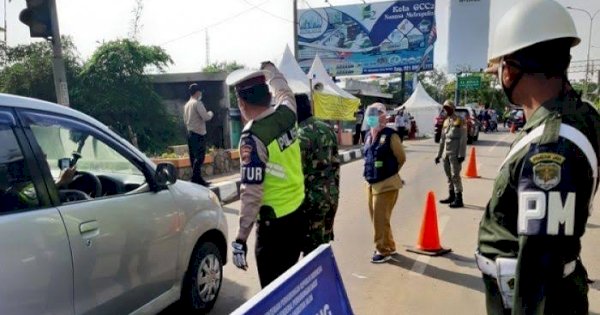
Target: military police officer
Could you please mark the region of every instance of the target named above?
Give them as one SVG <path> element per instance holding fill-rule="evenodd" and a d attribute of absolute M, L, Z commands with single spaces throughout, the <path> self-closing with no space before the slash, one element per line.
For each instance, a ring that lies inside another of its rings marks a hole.
<path fill-rule="evenodd" d="M 462 195 L 463 189 L 460 175 L 462 164 L 465 160 L 467 140 L 467 128 L 465 120 L 455 113 L 455 107 L 452 101 L 447 100 L 442 107 L 447 112 L 447 117 L 444 121 L 441 134 L 441 139 L 438 153 L 434 163 L 439 164 L 441 158 L 443 158 L 444 170 L 448 180 L 449 193 L 449 197 L 439 201 L 448 205 L 452 208 L 456 208 L 463 207 L 463 200 Z"/>
<path fill-rule="evenodd" d="M 232 245 L 233 261 L 237 267 L 246 270 L 247 239 L 254 224 L 257 220 L 257 234 L 255 253 L 261 286 L 266 286 L 298 261 L 306 225 L 302 213 L 298 210 L 304 199 L 304 180 L 302 170 L 300 147 L 297 140 L 296 117 L 296 104 L 294 95 L 283 76 L 271 62 L 264 62 L 261 66 L 261 71 L 239 70 L 232 72 L 226 80 L 227 84 L 234 86 L 243 118 L 248 122 L 243 130 L 240 141 L 241 177 L 241 206 L 239 228 L 236 238 Z M 271 106 L 272 97 L 276 106 Z M 273 97 L 268 89 L 273 91 Z"/>
<path fill-rule="evenodd" d="M 518 2 L 498 23 L 490 48 L 489 59 L 491 66 L 488 70 L 497 73 L 505 93 L 511 103 L 522 105 L 528 122 L 513 143 L 510 151 L 501 166 L 494 184 L 494 190 L 480 225 L 477 260 L 486 288 L 487 314 L 588 314 L 587 273 L 580 259 L 581 242 L 598 182 L 600 116 L 596 110 L 582 100 L 572 88 L 566 75 L 570 60 L 570 49 L 580 42 L 571 15 L 555 0 L 532 0 Z"/>
<path fill-rule="evenodd" d="M 339 193 L 340 167 L 337 138 L 333 130 L 328 124 L 315 119 L 312 115 L 310 102 L 306 94 L 296 95 L 298 111 L 299 132 L 298 136 L 302 153 L 302 159 L 305 189 L 305 199 L 302 208 L 307 220 L 308 228 L 303 248 L 304 256 L 320 245 L 332 241 L 334 237 L 333 228 L 334 220 L 338 205 Z"/>

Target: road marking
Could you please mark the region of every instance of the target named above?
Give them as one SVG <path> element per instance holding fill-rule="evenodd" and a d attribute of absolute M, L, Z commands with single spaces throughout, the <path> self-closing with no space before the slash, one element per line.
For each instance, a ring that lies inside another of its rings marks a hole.
<path fill-rule="evenodd" d="M 409 275 L 414 275 L 419 276 L 423 275 L 424 272 L 427 266 L 429 261 L 431 258 L 431 256 L 424 255 L 420 255 L 415 261 L 415 262 L 409 273 Z M 448 216 L 443 216 L 440 218 L 439 233 L 441 235 L 443 235 L 443 232 L 446 226 L 450 219 L 450 217 Z"/>
<path fill-rule="evenodd" d="M 495 144 L 488 149 L 488 152 L 492 152 L 501 142 L 505 142 L 503 141 L 507 139 L 511 136 L 511 133 L 509 133 L 506 135 L 495 143 Z"/>
<path fill-rule="evenodd" d="M 353 276 L 360 279 L 368 279 L 366 278 L 368 277 L 364 276 L 354 273 L 352 273 L 352 277 Z"/>

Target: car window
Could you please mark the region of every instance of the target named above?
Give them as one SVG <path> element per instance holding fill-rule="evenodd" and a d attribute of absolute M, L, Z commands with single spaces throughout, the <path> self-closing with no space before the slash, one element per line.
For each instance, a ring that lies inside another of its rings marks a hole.
<path fill-rule="evenodd" d="M 11 115 L 0 112 L 0 208 L 0 212 L 6 212 L 24 209 L 35 208 L 40 206 L 38 195 L 24 157 L 14 132 Z"/>
<path fill-rule="evenodd" d="M 460 116 L 461 118 L 466 119 L 469 117 L 468 112 L 467 110 L 461 109 L 457 109 L 456 112 L 456 114 Z"/>
<path fill-rule="evenodd" d="M 82 192 L 86 195 L 79 194 L 79 197 L 68 201 L 80 201 L 85 199 L 112 196 L 128 193 L 137 189 L 146 183 L 143 173 L 137 166 L 102 139 L 94 129 L 81 122 L 62 117 L 32 112 L 24 113 L 26 123 L 32 131 L 38 145 L 43 152 L 53 178 L 58 190 Z M 70 181 L 68 177 L 64 181 L 65 166 L 68 168 L 71 163 L 75 165 L 76 174 Z M 64 165 L 66 159 L 68 163 Z M 62 201 L 64 193 L 61 197 Z"/>

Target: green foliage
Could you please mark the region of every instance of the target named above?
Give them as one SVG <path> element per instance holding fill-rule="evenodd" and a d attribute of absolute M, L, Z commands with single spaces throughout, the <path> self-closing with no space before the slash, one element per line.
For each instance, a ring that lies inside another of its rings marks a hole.
<path fill-rule="evenodd" d="M 230 62 L 224 61 L 226 62 L 215 62 L 208 65 L 202 69 L 202 72 L 216 73 L 217 72 L 225 72 L 229 73 L 234 71 L 240 69 L 244 68 L 244 66 L 240 64 L 239 65 L 236 61 Z"/>
<path fill-rule="evenodd" d="M 15 47 L 9 47 L 0 41 L 0 92 L 32 97 L 52 102 L 56 102 L 56 95 L 54 86 L 52 60 L 53 55 L 50 42 L 45 41 L 40 41 L 25 45 L 19 45 Z M 72 40 L 68 37 L 61 37 L 67 78 L 67 82 L 71 84 L 76 81 L 76 78 L 81 69 L 81 62 Z M 76 101 L 76 98 L 71 94 L 71 102 Z"/>
<path fill-rule="evenodd" d="M 202 72 L 215 73 L 219 72 L 223 72 L 230 73 L 236 70 L 244 68 L 244 65 L 239 64 L 235 61 L 231 62 L 217 62 L 210 64 L 202 69 Z M 229 87 L 229 95 L 230 107 L 237 108 L 238 106 L 237 98 L 233 87 Z"/>
<path fill-rule="evenodd" d="M 176 118 L 168 114 L 158 95 L 154 91 L 151 83 L 145 73 L 145 68 L 154 67 L 161 71 L 172 62 L 169 56 L 162 48 L 155 46 L 145 46 L 134 40 L 124 39 L 103 43 L 85 64 L 79 78 L 80 85 L 75 94 L 83 101 L 73 107 L 87 113 L 108 125 L 114 130 L 129 139 L 134 143 L 136 138 L 140 149 L 148 153 L 161 152 L 167 145 L 172 143 L 176 134 Z"/>

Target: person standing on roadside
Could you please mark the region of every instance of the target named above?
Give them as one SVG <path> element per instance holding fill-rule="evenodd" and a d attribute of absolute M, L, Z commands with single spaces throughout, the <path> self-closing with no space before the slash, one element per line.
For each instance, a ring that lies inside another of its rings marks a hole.
<path fill-rule="evenodd" d="M 295 264 L 299 260 L 306 231 L 306 221 L 301 210 L 305 195 L 300 146 L 297 136 L 297 111 L 295 97 L 284 77 L 271 62 L 263 62 L 259 71 L 242 69 L 232 72 L 226 79 L 227 85 L 234 86 L 242 116 L 247 123 L 242 132 L 240 140 L 241 190 L 240 198 L 241 204 L 238 233 L 232 245 L 233 261 L 234 265 L 242 270 L 247 270 L 247 240 L 255 222 L 257 222 L 255 255 L 261 286 L 265 287 Z M 276 105 L 271 107 L 272 99 Z"/>
<path fill-rule="evenodd" d="M 407 159 L 400 139 L 395 130 L 386 126 L 386 107 L 380 103 L 374 103 L 366 109 L 366 122 L 370 128 L 365 139 L 364 152 L 365 165 L 363 174 L 367 184 L 368 208 L 374 230 L 375 251 L 371 259 L 371 263 L 383 263 L 389 260 L 396 251 L 396 246 L 394 241 L 390 222 L 392 211 L 396 203 L 400 189 L 403 185 L 399 172 Z"/>
<path fill-rule="evenodd" d="M 401 142 L 403 142 L 403 139 L 407 133 L 407 127 L 409 123 L 409 120 L 405 115 L 403 109 L 398 112 L 395 118 L 395 125 Z"/>
<path fill-rule="evenodd" d="M 202 166 L 204 162 L 206 151 L 206 141 L 205 137 L 207 132 L 206 127 L 206 122 L 212 119 L 214 115 L 212 111 L 207 111 L 202 101 L 202 93 L 198 84 L 190 84 L 188 90 L 191 97 L 184 107 L 184 121 L 186 128 L 189 154 L 192 167 L 192 175 L 191 182 L 208 187 L 210 183 L 204 180 L 202 176 Z"/>
<path fill-rule="evenodd" d="M 459 208 L 464 206 L 463 201 L 463 188 L 460 173 L 462 168 L 462 164 L 465 160 L 467 141 L 467 128 L 465 120 L 456 114 L 454 103 L 448 99 L 444 104 L 443 107 L 447 114 L 442 127 L 441 137 L 438 154 L 435 160 L 435 164 L 438 165 L 443 157 L 444 169 L 448 182 L 449 197 L 440 201 L 440 203 L 447 204 L 452 208 Z"/>
<path fill-rule="evenodd" d="M 302 208 L 308 223 L 308 228 L 302 252 L 305 256 L 322 244 L 328 243 L 334 239 L 333 225 L 338 206 L 340 174 L 340 158 L 338 152 L 337 136 L 329 125 L 322 121 L 315 119 L 312 114 L 310 101 L 306 94 L 296 95 L 299 129 L 298 136 L 302 153 L 305 193 L 305 198 Z"/>
<path fill-rule="evenodd" d="M 490 45 L 488 73 L 496 73 L 501 86 L 510 103 L 523 108 L 527 120 L 525 125 L 514 141 L 509 152 L 499 168 L 492 194 L 479 226 L 476 260 L 484 281 L 487 313 L 491 315 L 541 315 L 558 314 L 585 315 L 589 310 L 587 272 L 581 260 L 582 238 L 593 209 L 592 203 L 598 187 L 598 170 L 600 158 L 600 114 L 574 90 L 567 76 L 572 48 L 580 42 L 573 19 L 563 5 L 553 0 L 530 0 L 517 2 L 499 21 Z"/>

